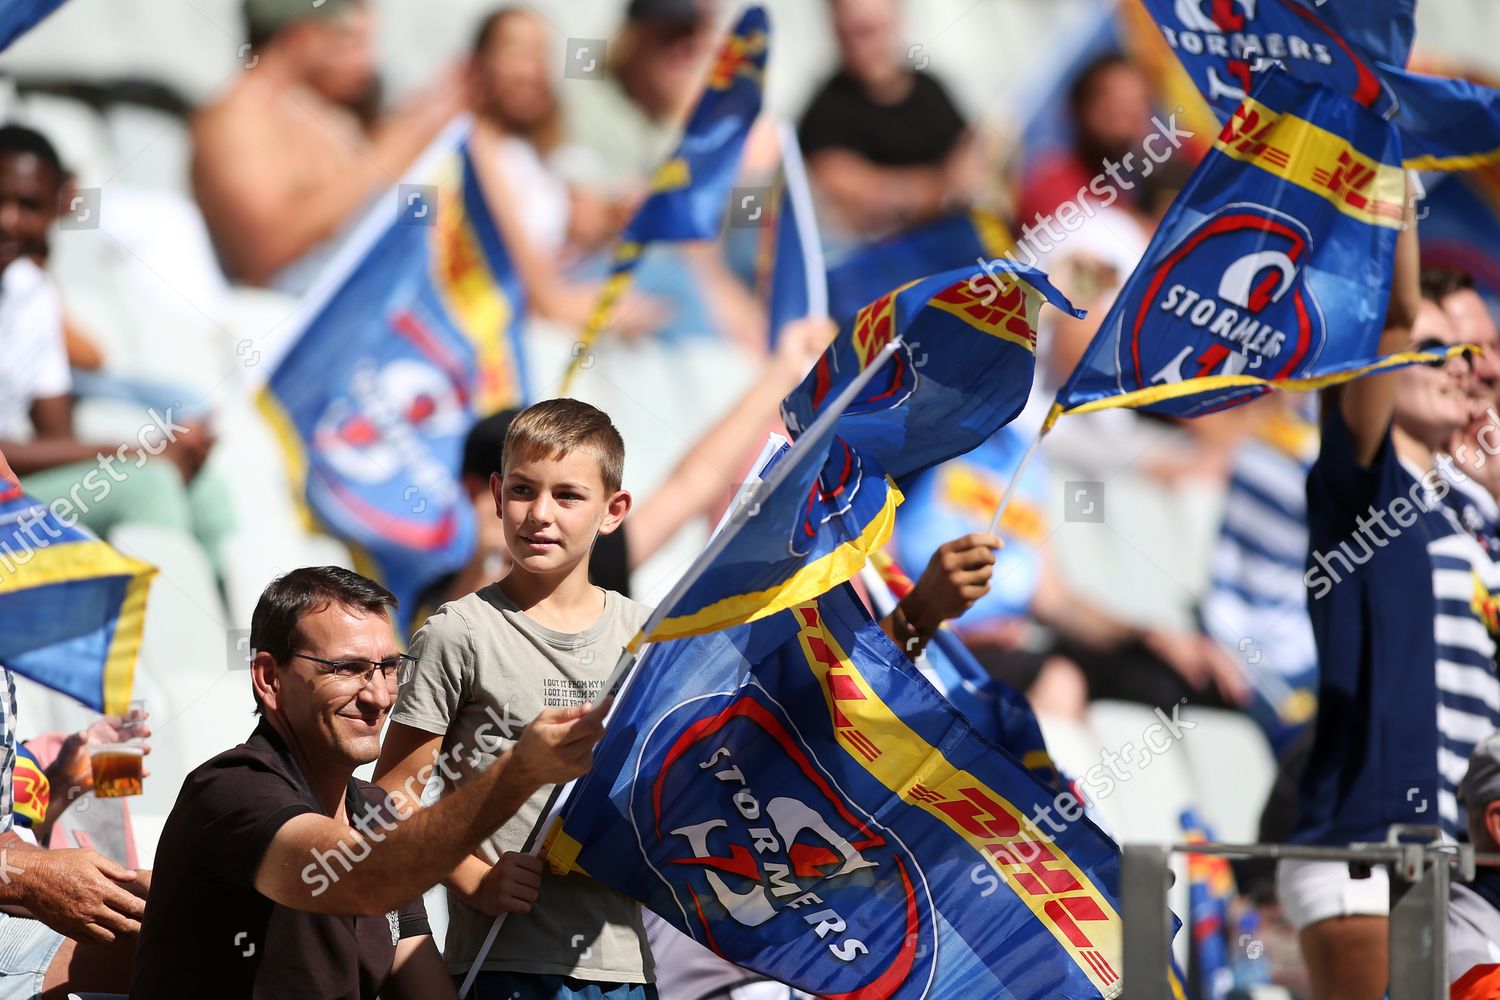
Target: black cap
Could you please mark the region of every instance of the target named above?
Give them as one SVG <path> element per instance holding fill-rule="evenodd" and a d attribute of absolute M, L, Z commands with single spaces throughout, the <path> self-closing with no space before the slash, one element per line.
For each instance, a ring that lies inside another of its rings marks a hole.
<path fill-rule="evenodd" d="M 631 0 L 627 10 L 627 19 L 631 21 L 665 24 L 696 26 L 705 16 L 699 0 Z"/>

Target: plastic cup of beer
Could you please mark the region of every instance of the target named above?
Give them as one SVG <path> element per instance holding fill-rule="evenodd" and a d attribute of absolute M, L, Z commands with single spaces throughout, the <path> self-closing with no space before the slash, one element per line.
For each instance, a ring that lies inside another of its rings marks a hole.
<path fill-rule="evenodd" d="M 141 794 L 143 789 L 143 764 L 146 709 L 144 701 L 132 701 L 119 731 L 124 740 L 120 742 L 99 744 L 91 748 L 91 763 L 95 797 L 102 798 L 132 796 Z"/>
<path fill-rule="evenodd" d="M 95 797 L 106 798 L 140 795 L 143 789 L 143 761 L 144 747 L 139 743 L 100 744 L 91 751 L 91 763 Z"/>

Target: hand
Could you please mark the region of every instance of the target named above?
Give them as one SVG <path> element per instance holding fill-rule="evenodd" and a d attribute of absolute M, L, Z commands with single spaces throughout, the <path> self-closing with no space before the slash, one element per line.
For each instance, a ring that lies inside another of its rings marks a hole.
<path fill-rule="evenodd" d="M 521 737 L 512 751 L 514 765 L 525 779 L 538 787 L 565 782 L 586 773 L 592 763 L 592 750 L 603 734 L 604 703 L 593 709 L 586 703 L 577 707 L 546 709 L 523 730 Z"/>
<path fill-rule="evenodd" d="M 1247 705 L 1253 700 L 1253 691 L 1241 666 L 1226 650 L 1210 637 L 1199 635 L 1199 639 L 1203 650 L 1204 663 L 1214 685 L 1226 703 L 1242 707 Z"/>
<path fill-rule="evenodd" d="M 103 716 L 83 730 L 69 735 L 64 741 L 52 765 L 47 768 L 48 779 L 53 788 L 53 802 L 60 805 L 59 813 L 76 798 L 93 788 L 92 770 L 90 766 L 88 748 L 99 744 L 120 743 L 136 737 L 150 737 L 151 728 L 142 722 L 139 732 L 126 729 L 127 721 L 123 716 Z M 152 751 L 149 743 L 142 743 L 143 755 Z M 147 711 L 141 719 L 150 717 Z"/>
<path fill-rule="evenodd" d="M 539 896 L 544 862 L 540 857 L 518 852 L 506 852 L 479 883 L 472 903 L 485 912 L 497 916 L 503 913 L 529 913 Z"/>
<path fill-rule="evenodd" d="M 159 455 L 176 465 L 185 482 L 191 482 L 203 465 L 216 440 L 204 421 L 189 421 L 184 425 L 189 429 L 169 442 Z"/>
<path fill-rule="evenodd" d="M 1142 643 L 1155 655 L 1186 681 L 1194 691 L 1206 690 L 1211 681 L 1209 665 L 1204 658 L 1199 636 L 1190 633 L 1167 629 L 1149 629 L 1141 637 Z"/>
<path fill-rule="evenodd" d="M 943 621 L 958 617 L 989 592 L 995 557 L 994 551 L 1004 544 L 998 536 L 986 532 L 969 534 L 945 543 L 936 550 L 911 592 L 901 602 L 907 618 L 923 634 L 932 636 Z"/>
<path fill-rule="evenodd" d="M 36 850 L 9 854 L 11 868 L 21 870 L 27 892 L 21 903 L 44 924 L 70 938 L 109 943 L 121 936 L 138 933 L 145 906 L 143 899 L 128 887 L 138 877 L 135 871 L 118 865 L 91 849 L 67 849 L 54 851 Z"/>
<path fill-rule="evenodd" d="M 776 376 L 790 389 L 798 385 L 821 356 L 837 334 L 837 325 L 827 316 L 809 316 L 789 323 L 782 330 L 777 342 L 772 362 Z"/>

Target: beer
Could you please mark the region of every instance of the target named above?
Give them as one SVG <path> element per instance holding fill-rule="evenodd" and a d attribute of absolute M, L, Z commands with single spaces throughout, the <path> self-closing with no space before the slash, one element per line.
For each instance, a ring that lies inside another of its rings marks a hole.
<path fill-rule="evenodd" d="M 140 745 L 124 744 L 99 745 L 92 753 L 91 760 L 95 796 L 99 798 L 132 796 L 141 794 L 143 789 L 142 776 L 143 749 Z"/>

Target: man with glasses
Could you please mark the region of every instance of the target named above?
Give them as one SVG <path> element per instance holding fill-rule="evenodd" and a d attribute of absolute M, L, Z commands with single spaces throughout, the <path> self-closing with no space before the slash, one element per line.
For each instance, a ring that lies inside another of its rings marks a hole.
<path fill-rule="evenodd" d="M 456 791 L 428 808 L 412 810 L 420 788 L 399 803 L 352 773 L 378 756 L 380 730 L 410 658 L 397 651 L 389 614 L 396 601 L 387 590 L 357 574 L 334 566 L 297 569 L 270 584 L 252 616 L 252 686 L 260 721 L 250 739 L 205 763 L 188 776 L 162 832 L 136 959 L 134 998 L 350 998 L 396 1000 L 454 997 L 454 988 L 430 936 L 421 896 L 543 785 L 563 782 L 586 772 L 602 728 L 602 711 L 583 706 L 545 711 L 523 731 L 517 744 Z M 442 768 L 461 749 L 453 746 L 435 764 Z"/>

